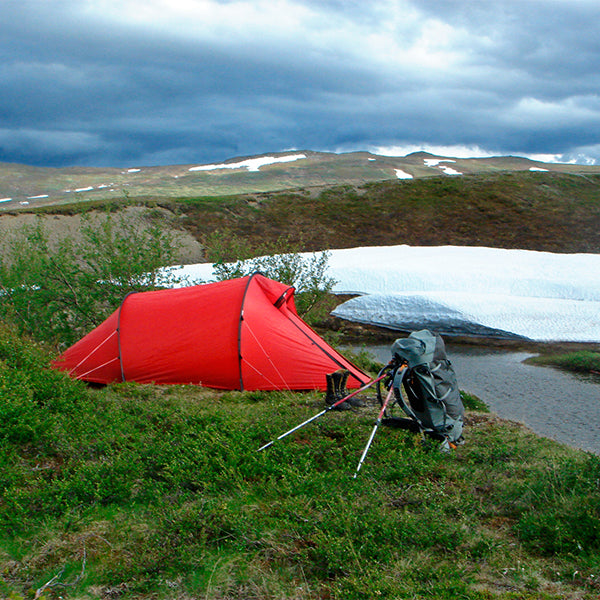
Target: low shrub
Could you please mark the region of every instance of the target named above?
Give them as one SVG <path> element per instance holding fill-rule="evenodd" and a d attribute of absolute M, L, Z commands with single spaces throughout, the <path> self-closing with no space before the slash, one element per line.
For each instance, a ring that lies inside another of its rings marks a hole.
<path fill-rule="evenodd" d="M 55 242 L 51 240 L 41 221 L 31 226 L 24 226 L 5 241 L 0 261 L 0 309 L 17 324 L 21 331 L 38 339 L 64 346 L 72 343 L 101 322 L 120 305 L 127 293 L 155 289 L 175 281 L 172 273 L 158 267 L 173 264 L 176 248 L 175 237 L 163 229 L 159 223 L 147 223 L 115 218 L 108 214 L 97 222 L 85 222 L 80 230 L 81 238 L 66 236 Z"/>

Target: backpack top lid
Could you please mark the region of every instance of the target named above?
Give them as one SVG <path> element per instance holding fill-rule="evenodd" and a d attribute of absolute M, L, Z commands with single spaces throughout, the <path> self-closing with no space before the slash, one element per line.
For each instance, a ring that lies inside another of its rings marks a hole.
<path fill-rule="evenodd" d="M 408 338 L 401 338 L 396 340 L 392 345 L 391 352 L 393 357 L 397 357 L 407 362 L 409 369 L 419 365 L 431 363 L 434 359 L 434 355 L 438 336 L 432 333 L 428 330 L 421 330 L 416 332 L 412 332 Z"/>

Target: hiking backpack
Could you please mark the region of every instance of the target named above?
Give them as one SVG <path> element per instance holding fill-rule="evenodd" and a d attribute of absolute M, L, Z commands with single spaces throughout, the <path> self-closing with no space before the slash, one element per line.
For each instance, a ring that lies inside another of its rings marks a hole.
<path fill-rule="evenodd" d="M 446 447 L 462 440 L 464 407 L 461 399 L 455 372 L 447 357 L 444 343 L 440 335 L 426 330 L 410 333 L 408 338 L 396 339 L 391 348 L 392 360 L 388 366 L 383 368 L 389 370 L 389 375 L 384 384 L 388 388 L 393 385 L 394 399 L 386 412 L 386 424 L 422 432 L 441 441 Z M 398 418 L 393 412 L 396 405 L 410 418 L 406 419 Z M 378 396 L 381 402 L 381 392 L 378 388 Z M 403 388 L 407 401 L 403 399 Z"/>

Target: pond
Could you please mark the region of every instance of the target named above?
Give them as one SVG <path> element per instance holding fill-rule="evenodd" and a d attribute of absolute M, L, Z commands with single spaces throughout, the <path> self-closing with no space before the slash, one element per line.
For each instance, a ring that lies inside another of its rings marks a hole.
<path fill-rule="evenodd" d="M 600 384 L 591 379 L 553 368 L 525 364 L 523 360 L 534 355 L 529 353 L 447 344 L 447 352 L 456 372 L 460 388 L 479 397 L 494 413 L 503 418 L 521 422 L 538 434 L 586 451 L 600 454 Z M 368 346 L 364 348 L 382 362 L 387 363 L 391 357 L 390 346 Z"/>

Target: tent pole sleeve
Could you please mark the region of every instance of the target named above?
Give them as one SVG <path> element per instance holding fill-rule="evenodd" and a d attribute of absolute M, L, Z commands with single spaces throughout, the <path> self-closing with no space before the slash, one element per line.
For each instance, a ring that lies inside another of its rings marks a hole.
<path fill-rule="evenodd" d="M 286 300 L 289 292 L 291 291 L 289 290 L 295 291 L 295 289 L 293 286 L 289 286 L 283 293 L 275 302 L 274 305 L 275 308 L 280 308 Z"/>
<path fill-rule="evenodd" d="M 255 275 L 259 274 L 261 273 L 257 272 L 249 276 L 242 298 L 240 309 L 238 328 L 238 361 L 239 373 L 240 391 L 244 391 L 243 379 L 242 366 L 242 328 L 244 317 L 244 306 L 246 298 L 247 293 L 251 283 Z"/>
<path fill-rule="evenodd" d="M 118 356 L 119 360 L 122 382 L 126 382 L 123 362 L 121 342 L 121 314 L 123 306 L 127 298 L 135 292 L 129 292 L 123 299 L 119 307 L 118 317 L 117 322 L 117 330 Z"/>

